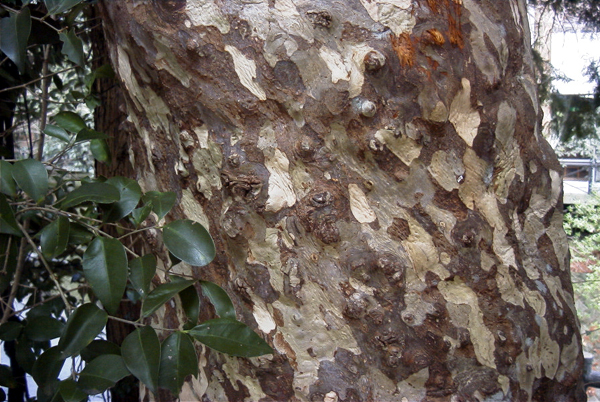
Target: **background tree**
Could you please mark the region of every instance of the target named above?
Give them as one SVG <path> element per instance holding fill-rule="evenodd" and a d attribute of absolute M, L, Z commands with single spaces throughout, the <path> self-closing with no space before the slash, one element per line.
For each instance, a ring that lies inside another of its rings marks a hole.
<path fill-rule="evenodd" d="M 568 142 L 573 139 L 598 138 L 597 128 L 600 120 L 600 76 L 598 68 L 599 60 L 591 60 L 584 73 L 595 88 L 588 94 L 561 94 L 554 90 L 552 84 L 553 80 L 570 80 L 553 69 L 551 60 L 540 53 L 534 53 L 537 57 L 536 61 L 539 71 L 538 81 L 540 84 L 542 101 L 549 101 L 553 135 L 561 142 Z M 548 35 L 557 30 L 570 30 L 574 29 L 591 34 L 600 32 L 600 2 L 595 0 L 530 0 L 529 3 L 539 8 L 539 14 L 547 15 Z M 543 42 L 550 42 L 551 36 L 543 35 L 537 39 Z"/>
<path fill-rule="evenodd" d="M 459 1 L 231 2 L 179 0 L 166 2 L 102 2 L 101 7 L 112 62 L 125 90 L 129 118 L 138 134 L 130 137 L 129 158 L 141 187 L 175 191 L 180 202 L 170 217 L 193 217 L 210 229 L 219 251 L 215 261 L 204 269 L 182 265 L 183 272 L 221 284 L 233 298 L 242 320 L 256 327 L 275 348 L 274 356 L 249 360 L 227 357 L 202 349 L 201 377 L 184 385 L 182 400 L 449 400 L 454 396 L 468 400 L 491 398 L 516 401 L 584 400 L 581 385 L 581 347 L 570 282 L 566 238 L 563 230 L 559 164 L 539 131 L 538 106 L 524 1 Z M 167 304 L 159 322 L 178 325 L 180 308 Z"/>

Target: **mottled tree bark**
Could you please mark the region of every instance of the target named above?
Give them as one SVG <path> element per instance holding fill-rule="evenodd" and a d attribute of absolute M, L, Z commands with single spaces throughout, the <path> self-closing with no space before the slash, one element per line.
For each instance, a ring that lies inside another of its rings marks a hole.
<path fill-rule="evenodd" d="M 207 267 L 177 266 L 181 271 L 222 284 L 235 302 L 239 318 L 255 328 L 275 348 L 275 354 L 249 360 L 230 357 L 199 347 L 201 375 L 185 384 L 181 400 L 228 401 L 584 401 L 580 380 L 583 360 L 569 274 L 567 241 L 562 228 L 560 165 L 539 131 L 539 117 L 525 6 L 522 0 L 348 0 L 343 2 L 274 0 L 208 0 L 104 1 L 104 19 L 112 60 L 126 92 L 130 120 L 139 134 L 130 138 L 129 155 L 143 189 L 178 192 L 179 205 L 167 219 L 186 217 L 202 222 L 214 236 L 219 256 Z M 169 305 L 154 322 L 177 328 L 181 314 Z"/>

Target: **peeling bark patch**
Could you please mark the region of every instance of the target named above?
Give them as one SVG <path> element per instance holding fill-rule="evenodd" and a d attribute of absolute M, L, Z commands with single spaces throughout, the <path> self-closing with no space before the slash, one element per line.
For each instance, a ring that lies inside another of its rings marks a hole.
<path fill-rule="evenodd" d="M 389 150 L 405 164 L 410 165 L 412 161 L 418 158 L 422 150 L 422 146 L 412 139 L 407 137 L 396 137 L 391 130 L 378 130 L 375 135 L 375 139 L 387 146 Z"/>
<path fill-rule="evenodd" d="M 412 14 L 412 0 L 361 0 L 362 4 L 372 19 L 391 29 L 396 36 L 406 32 L 411 32 L 417 22 Z"/>
<path fill-rule="evenodd" d="M 187 2 L 185 12 L 193 26 L 215 26 L 223 34 L 229 33 L 230 27 L 229 23 L 212 0 L 206 1 L 191 1 Z"/>
<path fill-rule="evenodd" d="M 478 111 L 472 108 L 471 103 L 471 85 L 469 80 L 465 78 L 461 79 L 462 85 L 462 89 L 458 91 L 451 104 L 449 118 L 457 132 L 470 147 L 473 147 L 473 142 L 477 134 L 481 119 Z"/>
<path fill-rule="evenodd" d="M 224 49 L 232 56 L 235 70 L 241 83 L 245 87 L 254 95 L 261 100 L 266 100 L 266 93 L 256 81 L 257 76 L 256 71 L 256 64 L 254 60 L 248 58 L 238 49 L 227 44 Z"/>
<path fill-rule="evenodd" d="M 369 223 L 374 222 L 377 218 L 374 212 L 369 205 L 368 201 L 364 192 L 360 189 L 358 185 L 354 184 L 350 184 L 348 188 L 350 199 L 350 208 L 353 215 L 358 222 L 363 223 Z"/>
<path fill-rule="evenodd" d="M 484 323 L 483 313 L 478 304 L 478 296 L 474 291 L 458 278 L 456 278 L 452 281 L 446 281 L 438 283 L 438 289 L 447 301 L 447 307 L 454 325 L 460 328 L 467 328 L 470 334 L 470 338 L 473 344 L 475 353 L 480 364 L 496 369 L 494 354 L 495 349 L 494 340 L 494 336 Z M 457 312 L 459 311 L 451 306 L 467 306 L 469 311 L 467 315 Z"/>
<path fill-rule="evenodd" d="M 340 80 L 349 80 L 350 76 L 350 72 L 348 68 L 345 64 L 344 60 L 341 55 L 337 52 L 323 45 L 319 50 L 319 54 L 329 69 L 331 74 L 331 79 L 332 83 L 336 83 Z"/>
<path fill-rule="evenodd" d="M 270 173 L 268 191 L 268 198 L 266 204 L 266 210 L 270 212 L 277 212 L 284 208 L 293 206 L 296 202 L 296 195 L 294 191 L 294 186 L 289 171 L 289 161 L 286 155 L 278 149 L 275 149 L 271 158 L 265 160 L 265 165 Z"/>
<path fill-rule="evenodd" d="M 465 169 L 460 158 L 458 158 L 454 152 L 448 153 L 440 150 L 435 152 L 431 158 L 431 162 L 428 167 L 428 170 L 439 185 L 443 187 L 446 191 L 450 192 L 459 187 L 458 177 L 459 179 L 465 173 Z"/>

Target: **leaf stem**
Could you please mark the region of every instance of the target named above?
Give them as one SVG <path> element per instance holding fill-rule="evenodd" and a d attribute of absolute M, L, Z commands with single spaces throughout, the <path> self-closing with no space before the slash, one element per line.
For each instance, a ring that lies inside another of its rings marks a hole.
<path fill-rule="evenodd" d="M 132 321 L 121 318 L 114 316 L 109 315 L 108 318 L 113 320 L 116 321 L 132 325 L 138 327 L 142 327 L 147 325 L 137 321 Z M 163 331 L 165 332 L 172 331 L 170 332 L 178 331 L 175 329 L 166 328 L 158 327 L 151 327 L 155 330 Z"/>

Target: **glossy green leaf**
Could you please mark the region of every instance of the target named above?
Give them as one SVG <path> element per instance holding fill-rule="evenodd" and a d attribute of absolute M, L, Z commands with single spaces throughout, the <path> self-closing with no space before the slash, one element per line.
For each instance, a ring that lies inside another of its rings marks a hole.
<path fill-rule="evenodd" d="M 143 303 L 141 314 L 144 317 L 149 316 L 169 300 L 181 291 L 186 288 L 193 285 L 196 282 L 192 280 L 173 280 L 172 282 L 161 284 L 149 293 Z"/>
<path fill-rule="evenodd" d="M 87 128 L 84 128 L 80 131 L 79 131 L 76 137 L 76 142 L 80 142 L 90 140 L 99 139 L 103 139 L 105 140 L 109 138 L 109 136 L 101 132 Z"/>
<path fill-rule="evenodd" d="M 58 113 L 52 118 L 55 123 L 60 127 L 69 132 L 73 133 L 77 133 L 87 127 L 85 121 L 76 113 L 69 111 L 64 111 Z"/>
<path fill-rule="evenodd" d="M 161 356 L 159 374 L 159 387 L 170 390 L 175 395 L 179 394 L 187 376 L 189 375 L 198 376 L 198 358 L 192 340 L 187 334 L 180 332 L 174 332 L 168 338 L 164 340 L 161 346 Z"/>
<path fill-rule="evenodd" d="M 9 13 L 10 16 L 0 19 L 0 50 L 11 60 L 16 64 L 21 73 L 25 72 L 25 67 L 27 60 L 27 45 L 31 29 L 31 18 L 29 8 L 25 7 L 21 11 L 14 13 Z"/>
<path fill-rule="evenodd" d="M 123 177 L 111 177 L 105 182 L 117 188 L 120 194 L 120 198 L 118 202 L 111 204 L 105 211 L 105 215 L 104 220 L 110 222 L 117 221 L 126 216 L 134 210 L 140 200 L 142 193 L 141 189 L 137 181 Z"/>
<path fill-rule="evenodd" d="M 86 106 L 91 110 L 95 110 L 94 109 L 102 104 L 101 100 L 98 96 L 91 94 L 87 96 L 86 95 L 85 102 Z"/>
<path fill-rule="evenodd" d="M 12 208 L 8 202 L 3 194 L 0 194 L 0 233 L 18 236 L 22 236 L 22 233 L 18 225 Z"/>
<path fill-rule="evenodd" d="M 44 386 L 56 380 L 57 380 L 65 360 L 64 356 L 57 345 L 46 350 L 36 361 L 33 366 L 31 373 L 38 386 Z"/>
<path fill-rule="evenodd" d="M 11 388 L 16 386 L 17 384 L 12 374 L 12 371 L 10 367 L 4 364 L 0 365 L 0 386 Z"/>
<path fill-rule="evenodd" d="M 91 303 L 87 303 L 78 307 L 69 317 L 59 342 L 58 347 L 65 357 L 71 356 L 76 354 L 89 345 L 94 339 L 103 329 L 107 322 L 108 316 L 106 312 Z"/>
<path fill-rule="evenodd" d="M 150 291 L 150 285 L 156 271 L 156 257 L 150 253 L 141 257 L 131 260 L 129 264 L 130 272 L 130 280 L 134 288 L 140 295 L 143 299 Z"/>
<path fill-rule="evenodd" d="M 67 209 L 85 202 L 89 202 L 102 203 L 106 204 L 119 201 L 120 197 L 119 190 L 110 184 L 95 182 L 90 183 L 85 183 L 69 193 L 67 195 L 61 204 L 61 209 Z"/>
<path fill-rule="evenodd" d="M 247 357 L 253 357 L 262 355 L 272 353 L 272 349 L 266 342 L 244 323 L 234 320 L 226 318 L 220 318 L 218 319 L 208 320 L 188 331 L 191 336 L 200 342 L 217 351 L 234 356 Z"/>
<path fill-rule="evenodd" d="M 23 334 L 16 343 L 16 348 L 17 362 L 27 373 L 31 373 L 33 369 L 33 366 L 37 360 L 37 357 L 34 353 L 31 348 L 30 341 L 29 343 Z"/>
<path fill-rule="evenodd" d="M 110 64 L 104 64 L 92 72 L 86 79 L 86 86 L 89 91 L 92 87 L 96 79 L 107 78 L 111 79 L 114 78 L 115 74 Z"/>
<path fill-rule="evenodd" d="M 152 209 L 157 215 L 159 221 L 169 212 L 174 205 L 176 201 L 176 194 L 173 192 L 164 192 L 150 191 L 145 193 L 142 199 L 143 199 L 144 203 L 150 204 L 152 205 Z"/>
<path fill-rule="evenodd" d="M 177 220 L 168 224 L 163 227 L 163 240 L 165 245 L 171 253 L 185 262 L 191 265 L 200 266 L 206 265 L 212 261 L 216 254 L 216 250 L 212 238 L 208 232 L 201 224 L 185 219 L 187 220 Z"/>
<path fill-rule="evenodd" d="M 121 351 L 125 364 L 131 373 L 142 382 L 155 394 L 158 387 L 158 376 L 161 357 L 160 346 L 160 342 L 154 329 L 148 326 L 138 328 L 126 337 L 122 344 Z"/>
<path fill-rule="evenodd" d="M 94 234 L 92 233 L 84 227 L 79 224 L 71 222 L 70 226 L 69 235 L 69 244 L 76 244 L 76 245 L 89 243 L 94 237 Z"/>
<path fill-rule="evenodd" d="M 224 289 L 215 284 L 211 282 L 205 281 L 200 281 L 201 288 L 203 293 L 210 301 L 213 305 L 217 314 L 221 318 L 227 318 L 236 319 L 235 309 L 231 300 L 227 294 Z"/>
<path fill-rule="evenodd" d="M 43 201 L 48 190 L 48 175 L 45 166 L 40 162 L 34 159 L 25 159 L 14 162 L 12 175 L 18 186 L 37 203 Z"/>
<path fill-rule="evenodd" d="M 23 326 L 20 322 L 8 321 L 0 326 L 0 340 L 5 341 L 12 341 L 17 339 L 21 333 Z"/>
<path fill-rule="evenodd" d="M 127 275 L 128 267 L 126 253 L 124 247 L 118 240 L 109 238 L 97 237 L 90 244 L 84 254 L 82 263 L 84 274 L 95 295 L 99 298 L 106 310 L 110 313 L 114 315 L 117 311 L 127 283 Z"/>
<path fill-rule="evenodd" d="M 181 261 L 181 259 L 180 259 L 175 256 L 170 252 L 169 253 L 169 259 L 172 267 L 180 263 Z"/>
<path fill-rule="evenodd" d="M 63 216 L 59 216 L 57 219 L 46 226 L 40 231 L 40 245 L 44 256 L 48 259 L 53 258 L 61 254 L 65 251 L 69 240 L 70 224 L 69 219 Z"/>
<path fill-rule="evenodd" d="M 47 124 L 43 131 L 44 133 L 45 134 L 58 139 L 65 142 L 69 142 L 70 141 L 70 137 L 66 130 L 58 126 L 53 125 L 51 124 Z"/>
<path fill-rule="evenodd" d="M 70 378 L 65 380 L 61 381 L 58 387 L 60 395 L 65 402 L 80 402 L 87 399 L 87 394 L 81 390 L 78 386 L 77 382 Z"/>
<path fill-rule="evenodd" d="M 98 394 L 115 385 L 120 380 L 130 374 L 126 366 L 123 358 L 118 355 L 111 354 L 100 356 L 87 364 L 80 374 L 78 382 L 78 386 L 86 393 L 90 395 Z"/>
<path fill-rule="evenodd" d="M 111 161 L 111 155 L 109 146 L 105 139 L 94 139 L 90 141 L 90 149 L 95 159 L 108 165 L 110 165 Z"/>
<path fill-rule="evenodd" d="M 200 301 L 198 293 L 194 286 L 190 286 L 179 293 L 183 309 L 187 318 L 187 321 L 184 325 L 184 329 L 190 329 L 196 326 L 198 322 L 200 311 Z"/>
<path fill-rule="evenodd" d="M 44 0 L 49 14 L 53 15 L 61 13 L 69 10 L 73 7 L 81 2 L 83 0 Z"/>
<path fill-rule="evenodd" d="M 120 348 L 117 344 L 112 342 L 100 339 L 94 340 L 80 352 L 81 357 L 84 361 L 89 362 L 102 355 L 112 354 L 121 355 Z"/>
<path fill-rule="evenodd" d="M 38 316 L 40 317 L 28 318 L 27 320 L 27 324 L 24 329 L 24 333 L 27 338 L 33 341 L 40 342 L 50 341 L 51 340 L 60 337 L 65 325 L 63 322 L 49 316 Z"/>
<path fill-rule="evenodd" d="M 131 219 L 135 226 L 139 227 L 143 221 L 147 218 L 152 210 L 151 205 L 145 205 L 139 208 L 135 208 L 131 213 Z"/>
<path fill-rule="evenodd" d="M 17 193 L 16 188 L 16 184 L 12 175 L 13 168 L 12 164 L 4 160 L 0 160 L 0 192 L 9 196 L 15 197 Z"/>
<path fill-rule="evenodd" d="M 82 67 L 85 63 L 85 57 L 83 49 L 83 43 L 79 37 L 75 33 L 74 29 L 65 32 L 64 31 L 59 34 L 60 39 L 63 43 L 61 53 L 67 56 L 69 60 Z"/>

